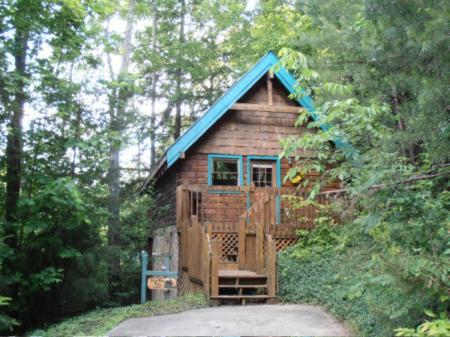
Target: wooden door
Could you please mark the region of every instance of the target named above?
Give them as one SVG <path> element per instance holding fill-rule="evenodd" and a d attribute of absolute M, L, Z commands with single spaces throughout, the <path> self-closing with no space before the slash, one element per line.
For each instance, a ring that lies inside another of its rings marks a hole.
<path fill-rule="evenodd" d="M 249 182 L 255 186 L 255 190 L 252 194 L 250 198 L 250 206 L 255 202 L 263 198 L 266 193 L 274 193 L 274 190 L 280 186 L 278 186 L 280 178 L 277 176 L 281 173 L 277 169 L 277 162 L 274 160 L 250 160 L 249 165 L 250 165 L 250 169 L 248 173 L 249 175 Z M 279 205 L 279 201 L 274 206 L 276 210 L 273 215 L 273 219 L 269 220 L 273 223 L 278 223 Z"/>
<path fill-rule="evenodd" d="M 239 255 L 238 260 L 240 269 L 252 271 L 259 273 L 263 273 L 264 257 L 264 249 L 263 245 L 264 235 L 263 227 L 255 224 L 246 224 L 244 220 L 239 224 L 238 241 L 239 248 L 238 246 Z"/>

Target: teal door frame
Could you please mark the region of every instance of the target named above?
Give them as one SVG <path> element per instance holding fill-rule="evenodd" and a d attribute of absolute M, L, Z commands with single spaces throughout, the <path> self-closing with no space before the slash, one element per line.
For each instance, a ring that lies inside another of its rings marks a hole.
<path fill-rule="evenodd" d="M 271 161 L 276 163 L 276 179 L 277 187 L 281 187 L 281 162 L 279 156 L 247 156 L 247 162 L 246 160 L 247 170 L 247 185 L 250 186 L 251 182 L 251 160 L 257 161 L 258 160 L 267 161 Z M 281 196 L 277 195 L 275 200 L 276 212 L 276 224 L 280 224 L 281 220 L 281 207 L 280 209 L 281 203 L 280 197 Z M 251 207 L 250 192 L 247 192 L 247 209 Z"/>

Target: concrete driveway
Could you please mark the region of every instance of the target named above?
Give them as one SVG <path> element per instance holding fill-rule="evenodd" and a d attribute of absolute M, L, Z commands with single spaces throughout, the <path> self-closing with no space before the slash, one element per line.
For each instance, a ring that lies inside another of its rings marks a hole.
<path fill-rule="evenodd" d="M 250 305 L 246 306 L 222 306 L 186 311 L 181 313 L 143 318 L 132 319 L 125 321 L 108 333 L 109 336 L 351 336 L 351 332 L 326 312 L 318 306 L 304 305 Z"/>

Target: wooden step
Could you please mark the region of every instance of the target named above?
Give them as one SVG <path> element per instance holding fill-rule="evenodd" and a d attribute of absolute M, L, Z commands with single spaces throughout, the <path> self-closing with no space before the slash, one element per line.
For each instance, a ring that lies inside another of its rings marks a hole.
<path fill-rule="evenodd" d="M 244 270 L 219 270 L 219 278 L 267 278 L 267 276 L 265 275 L 258 274 L 252 271 Z"/>
<path fill-rule="evenodd" d="M 227 285 L 223 284 L 219 284 L 219 288 L 232 288 L 236 289 L 243 288 L 247 289 L 250 288 L 267 288 L 267 284 L 257 285 L 239 285 L 233 284 Z"/>
<path fill-rule="evenodd" d="M 276 298 L 268 295 L 219 295 L 217 296 L 212 296 L 211 299 L 265 299 Z"/>

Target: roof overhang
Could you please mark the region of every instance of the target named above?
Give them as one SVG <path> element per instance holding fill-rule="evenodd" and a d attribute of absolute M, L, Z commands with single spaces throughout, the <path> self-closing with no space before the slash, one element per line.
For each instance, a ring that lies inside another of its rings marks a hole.
<path fill-rule="evenodd" d="M 201 117 L 179 138 L 168 149 L 166 153 L 168 168 L 172 166 L 180 157 L 184 153 L 222 117 L 240 98 L 252 88 L 255 83 L 270 70 L 274 69 L 274 74 L 290 93 L 296 92 L 296 80 L 285 68 L 280 65 L 280 60 L 273 52 L 269 52 L 263 57 L 220 98 L 218 99 L 214 105 L 210 107 L 206 113 Z M 300 104 L 311 112 L 314 111 L 312 100 L 308 97 L 304 97 L 299 100 Z"/>
<path fill-rule="evenodd" d="M 229 89 L 190 127 L 168 148 L 151 173 L 149 178 L 145 184 L 144 189 L 150 181 L 157 179 L 168 169 L 174 165 L 210 128 L 243 96 L 252 88 L 255 83 L 259 80 L 271 69 L 275 76 L 283 85 L 290 94 L 298 92 L 300 88 L 295 77 L 282 66 L 279 58 L 271 51 L 264 56 L 245 74 Z M 308 95 L 296 100 L 298 103 L 307 110 L 312 118 L 316 120 L 316 116 L 312 99 Z"/>

